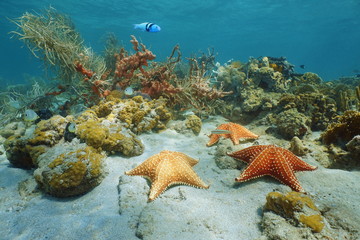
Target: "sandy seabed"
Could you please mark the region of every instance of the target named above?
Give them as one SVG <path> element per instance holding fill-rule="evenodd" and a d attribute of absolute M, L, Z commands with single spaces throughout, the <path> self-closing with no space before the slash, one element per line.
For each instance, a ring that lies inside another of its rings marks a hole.
<path fill-rule="evenodd" d="M 118 156 L 111 156 L 106 159 L 107 175 L 101 184 L 90 192 L 82 196 L 64 199 L 55 198 L 35 190 L 36 184 L 31 171 L 12 167 L 3 153 L 0 160 L 0 239 L 127 239 L 163 240 L 174 239 L 227 239 L 258 239 L 262 236 L 261 222 L 267 193 L 274 191 L 287 192 L 291 189 L 269 177 L 264 177 L 244 183 L 235 183 L 234 178 L 240 175 L 241 170 L 233 169 L 220 169 L 215 162 L 216 146 L 206 147 L 208 133 L 226 120 L 220 117 L 216 117 L 205 120 L 199 136 L 189 136 L 169 129 L 160 133 L 143 134 L 139 136 L 145 146 L 145 151 L 141 156 L 126 158 Z M 295 173 L 301 185 L 313 199 L 321 211 L 326 209 L 327 216 L 332 216 L 349 228 L 360 225 L 360 183 L 360 172 L 323 168 L 316 160 L 317 156 L 315 146 L 312 152 L 301 158 L 307 162 L 319 167 L 316 171 Z M 199 189 L 187 186 L 175 186 L 169 189 L 153 202 L 147 202 L 150 184 L 142 177 L 124 175 L 124 173 L 162 150 L 179 151 L 199 160 L 194 169 L 203 181 L 210 185 L 210 189 Z M 247 127 L 260 136 L 256 143 L 263 144 L 277 144 L 287 149 L 288 142 L 266 135 L 264 128 Z M 236 147 L 240 149 L 250 146 L 255 142 L 244 142 Z M 333 235 L 334 239 L 340 239 Z"/>

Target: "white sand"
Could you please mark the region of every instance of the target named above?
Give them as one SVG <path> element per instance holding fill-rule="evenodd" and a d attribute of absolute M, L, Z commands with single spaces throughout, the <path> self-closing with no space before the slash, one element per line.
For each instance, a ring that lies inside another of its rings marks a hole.
<path fill-rule="evenodd" d="M 264 177 L 244 183 L 235 184 L 233 179 L 240 174 L 240 170 L 222 170 L 217 167 L 214 160 L 216 146 L 210 147 L 205 146 L 208 139 L 206 135 L 224 120 L 218 118 L 205 122 L 200 135 L 191 137 L 179 134 L 172 130 L 167 130 L 159 134 L 145 134 L 140 136 L 145 146 L 145 152 L 141 156 L 130 158 L 116 156 L 105 159 L 109 173 L 102 183 L 92 191 L 83 196 L 67 199 L 54 198 L 40 193 L 30 193 L 35 186 L 31 171 L 11 167 L 3 155 L 0 161 L 0 239 L 144 239 L 148 240 L 177 239 L 254 239 L 261 236 L 260 223 L 266 195 L 273 190 L 290 191 L 290 188 L 269 177 Z M 343 217 L 345 224 L 360 224 L 360 209 L 357 205 L 360 201 L 360 175 L 358 171 L 351 172 L 340 170 L 325 169 L 320 166 L 318 170 L 311 172 L 302 172 L 296 174 L 302 186 L 321 208 L 331 207 L 329 211 L 336 217 Z M 176 186 L 169 189 L 153 202 L 147 203 L 149 186 L 145 178 L 125 176 L 124 172 L 134 167 L 152 155 L 162 150 L 180 151 L 201 161 L 194 168 L 205 183 L 210 184 L 210 189 L 198 189 L 186 186 Z M 316 161 L 308 155 L 302 159 L 312 164 L 319 166 Z M 259 141 L 262 144 L 271 144 L 268 137 L 262 136 Z M 29 183 L 21 185 L 21 196 L 18 189 L 19 183 L 29 178 Z M 247 147 L 252 143 L 245 143 L 240 147 Z"/>

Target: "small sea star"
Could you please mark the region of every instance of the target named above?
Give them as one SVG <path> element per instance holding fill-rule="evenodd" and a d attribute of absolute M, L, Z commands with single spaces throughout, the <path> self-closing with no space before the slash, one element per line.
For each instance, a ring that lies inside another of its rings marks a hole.
<path fill-rule="evenodd" d="M 231 133 L 219 134 L 212 134 L 211 133 L 209 143 L 208 141 L 207 146 L 211 146 L 218 142 L 219 138 L 222 137 L 226 138 L 230 138 L 234 144 L 235 145 L 239 144 L 239 139 L 243 138 L 248 139 L 255 139 L 259 137 L 259 136 L 253 133 L 244 127 L 240 125 L 235 123 L 230 122 L 223 124 L 220 125 L 215 129 L 220 130 L 227 130 Z"/>

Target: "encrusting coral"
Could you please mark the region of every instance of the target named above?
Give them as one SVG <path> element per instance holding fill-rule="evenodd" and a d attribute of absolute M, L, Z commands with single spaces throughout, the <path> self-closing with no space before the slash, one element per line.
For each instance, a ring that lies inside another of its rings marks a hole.
<path fill-rule="evenodd" d="M 197 116 L 195 115 L 191 115 L 187 117 L 185 121 L 185 126 L 193 131 L 194 134 L 197 135 L 200 133 L 202 125 L 201 119 Z"/>
<path fill-rule="evenodd" d="M 24 168 L 31 168 L 37 166 L 37 158 L 49 148 L 60 142 L 63 137 L 64 132 L 66 124 L 73 118 L 70 116 L 64 118 L 58 115 L 47 120 L 43 120 L 38 123 L 34 130 L 32 127 L 33 132 L 29 131 L 28 134 L 10 136 L 5 142 L 4 145 L 7 152 L 7 157 L 12 164 L 17 167 Z"/>
<path fill-rule="evenodd" d="M 103 160 L 105 156 L 100 152 L 94 148 L 85 145 L 85 144 L 73 145 L 69 144 L 67 145 L 59 146 L 51 149 L 39 157 L 39 168 L 34 171 L 34 176 L 40 187 L 50 194 L 57 197 L 68 197 L 83 194 L 89 191 L 99 184 L 103 177 Z"/>
<path fill-rule="evenodd" d="M 34 162 L 31 156 L 27 147 L 27 140 L 22 138 L 21 136 L 15 135 L 10 137 L 4 142 L 4 146 L 6 153 L 7 158 L 12 165 L 16 167 L 27 169 L 29 169 L 35 166 Z"/>
<path fill-rule="evenodd" d="M 323 217 L 311 198 L 302 193 L 296 192 L 291 192 L 284 194 L 277 192 L 270 192 L 266 198 L 265 210 L 270 210 L 282 216 L 282 217 L 294 219 L 296 221 L 296 225 L 303 225 L 311 228 L 315 232 L 321 232 L 325 225 Z"/>

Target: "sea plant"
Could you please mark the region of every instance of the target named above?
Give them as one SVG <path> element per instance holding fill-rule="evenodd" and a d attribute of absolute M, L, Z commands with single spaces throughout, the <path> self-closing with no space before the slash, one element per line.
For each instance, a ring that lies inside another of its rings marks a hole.
<path fill-rule="evenodd" d="M 18 38 L 24 42 L 34 56 L 38 58 L 42 58 L 46 65 L 55 68 L 61 80 L 66 83 L 73 83 L 74 79 L 79 80 L 78 74 L 74 65 L 79 60 L 85 67 L 90 68 L 100 76 L 106 71 L 105 62 L 103 58 L 94 54 L 91 48 L 84 46 L 83 41 L 79 33 L 76 29 L 71 19 L 66 15 L 61 13 L 50 7 L 41 13 L 33 13 L 25 12 L 21 17 L 10 20 L 19 28 L 9 33 Z"/>

